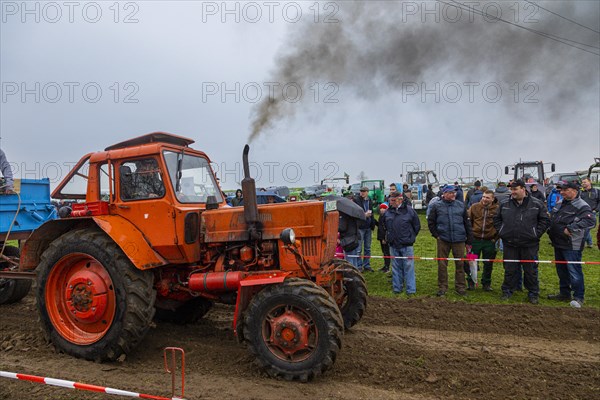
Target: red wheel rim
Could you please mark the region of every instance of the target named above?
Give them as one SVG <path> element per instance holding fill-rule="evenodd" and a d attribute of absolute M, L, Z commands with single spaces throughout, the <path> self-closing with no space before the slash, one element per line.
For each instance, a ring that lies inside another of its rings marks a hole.
<path fill-rule="evenodd" d="M 65 340 L 78 345 L 87 345 L 97 342 L 106 334 L 112 325 L 116 310 L 116 304 L 113 283 L 108 273 L 101 263 L 89 255 L 80 253 L 73 253 L 61 258 L 50 271 L 46 284 L 45 298 L 48 315 L 52 324 L 56 330 Z"/>
<path fill-rule="evenodd" d="M 318 331 L 314 321 L 308 313 L 299 307 L 291 305 L 280 305 L 272 309 L 266 316 L 263 322 L 262 329 L 263 340 L 273 355 L 282 360 L 289 362 L 300 362 L 309 358 L 313 353 L 317 347 L 318 335 Z"/>

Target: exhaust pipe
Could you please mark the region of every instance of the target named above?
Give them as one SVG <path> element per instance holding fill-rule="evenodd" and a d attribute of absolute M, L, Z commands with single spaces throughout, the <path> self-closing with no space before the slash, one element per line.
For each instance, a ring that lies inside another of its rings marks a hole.
<path fill-rule="evenodd" d="M 246 144 L 243 153 L 243 157 L 244 179 L 242 180 L 242 184 L 244 212 L 244 217 L 247 224 L 250 237 L 251 240 L 259 240 L 261 237 L 261 231 L 260 222 L 258 216 L 257 200 L 255 183 L 254 179 L 250 177 L 249 164 L 248 160 L 249 146 L 250 145 Z"/>

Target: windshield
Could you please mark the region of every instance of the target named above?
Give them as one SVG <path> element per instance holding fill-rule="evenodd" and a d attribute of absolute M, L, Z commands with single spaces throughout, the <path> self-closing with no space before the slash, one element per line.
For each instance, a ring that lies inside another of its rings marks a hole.
<path fill-rule="evenodd" d="M 214 176 L 207 159 L 202 157 L 187 154 L 179 152 L 168 151 L 164 151 L 164 156 L 172 186 L 178 200 L 183 203 L 206 203 L 208 196 L 215 196 L 218 203 L 223 202 L 223 196 L 217 184 Z M 177 177 L 177 168 L 181 161 L 181 173 L 178 186 Z"/>
<path fill-rule="evenodd" d="M 540 177 L 544 174 L 542 173 L 543 166 L 540 164 L 533 165 L 520 165 L 515 169 L 515 175 L 517 179 L 523 179 L 526 183 L 537 182 L 541 181 Z"/>

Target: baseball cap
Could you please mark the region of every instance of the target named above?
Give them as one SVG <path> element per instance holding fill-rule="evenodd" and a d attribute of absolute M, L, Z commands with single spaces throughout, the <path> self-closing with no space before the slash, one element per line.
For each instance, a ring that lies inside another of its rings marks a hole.
<path fill-rule="evenodd" d="M 572 182 L 566 181 L 559 181 L 556 186 L 560 189 L 565 189 L 570 188 L 572 189 L 579 190 L 579 184 L 575 181 L 570 181 Z"/>
<path fill-rule="evenodd" d="M 525 188 L 526 185 L 525 184 L 523 180 L 519 179 L 518 179 L 514 181 L 510 184 L 511 189 L 512 188 L 520 187 Z"/>
<path fill-rule="evenodd" d="M 444 186 L 443 193 L 451 192 L 455 192 L 456 190 L 455 186 L 451 185 L 447 185 L 445 188 Z"/>

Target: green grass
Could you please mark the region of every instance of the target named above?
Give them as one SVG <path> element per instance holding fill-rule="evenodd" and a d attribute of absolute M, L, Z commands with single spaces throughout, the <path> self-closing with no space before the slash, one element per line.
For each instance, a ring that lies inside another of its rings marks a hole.
<path fill-rule="evenodd" d="M 527 303 L 527 291 L 516 292 L 508 302 L 500 301 L 501 292 L 500 288 L 503 280 L 504 270 L 502 263 L 493 263 L 492 286 L 494 292 L 483 292 L 481 285 L 473 291 L 469 291 L 466 300 L 453 292 L 454 284 L 454 262 L 449 262 L 448 270 L 449 282 L 449 289 L 446 298 L 452 301 L 461 300 L 471 303 L 487 303 L 491 304 L 522 303 Z M 425 297 L 434 296 L 437 291 L 437 261 L 416 261 L 415 265 L 417 289 L 417 297 Z M 568 303 L 561 303 L 547 300 L 546 295 L 558 292 L 558 279 L 554 264 L 539 264 L 540 305 L 568 306 Z M 585 307 L 600 308 L 600 265 L 583 265 L 585 284 Z M 365 274 L 370 295 L 390 297 L 406 298 L 406 294 L 393 295 L 391 285 L 391 275 L 377 272 Z M 424 212 L 419 214 L 422 227 L 414 247 L 415 256 L 430 257 L 436 257 L 436 242 L 427 229 Z M 544 235 L 540 243 L 539 260 L 554 260 L 554 250 L 547 235 Z M 600 250 L 595 246 L 597 226 L 592 233 L 594 240 L 594 249 L 585 248 L 583 254 L 583 261 L 600 261 Z M 381 248 L 374 231 L 371 251 L 372 255 L 381 256 Z M 383 266 L 383 259 L 371 259 L 371 265 L 376 271 Z M 480 263 L 478 278 L 481 279 L 482 267 Z M 503 254 L 499 252 L 496 258 L 501 259 Z"/>

